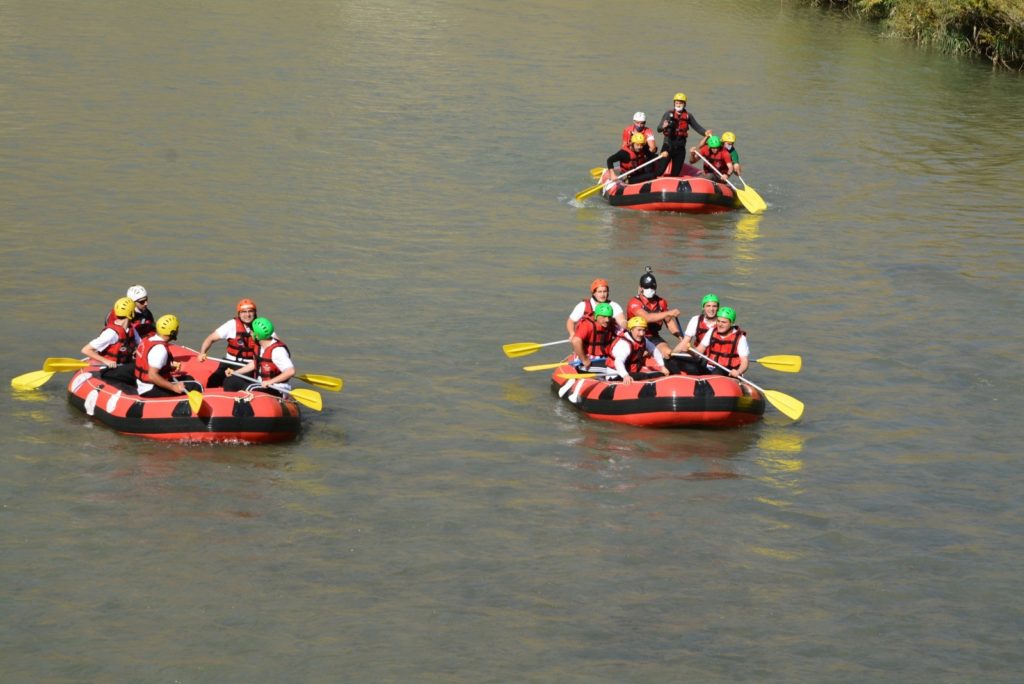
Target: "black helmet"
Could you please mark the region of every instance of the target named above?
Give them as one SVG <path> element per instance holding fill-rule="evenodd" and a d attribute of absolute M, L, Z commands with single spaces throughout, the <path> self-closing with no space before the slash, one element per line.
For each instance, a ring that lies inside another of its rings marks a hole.
<path fill-rule="evenodd" d="M 653 275 L 651 267 L 648 266 L 645 273 L 641 277 L 639 282 L 641 289 L 657 289 L 657 284 L 655 276 Z"/>

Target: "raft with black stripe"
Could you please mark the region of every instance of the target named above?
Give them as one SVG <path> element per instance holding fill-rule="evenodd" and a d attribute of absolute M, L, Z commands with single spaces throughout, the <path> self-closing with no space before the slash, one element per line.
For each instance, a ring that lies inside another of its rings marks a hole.
<path fill-rule="evenodd" d="M 593 419 L 644 427 L 731 428 L 759 421 L 765 412 L 765 399 L 757 390 L 730 377 L 719 375 L 676 375 L 664 376 L 654 370 L 648 380 L 636 380 L 631 384 L 600 378 L 564 378 L 563 375 L 580 374 L 576 367 L 566 363 L 553 371 L 552 387 L 559 397 Z"/>
<path fill-rule="evenodd" d="M 202 405 L 195 416 L 192 412 L 187 397 L 144 398 L 137 395 L 135 386 L 104 379 L 99 376 L 100 367 L 90 366 L 75 373 L 67 385 L 68 399 L 71 404 L 93 418 L 119 432 L 153 439 L 198 442 L 279 442 L 295 438 L 301 427 L 301 415 L 298 403 L 286 396 L 281 397 L 258 391 L 226 392 L 220 388 L 205 388 L 206 381 L 219 364 L 213 361 L 200 362 L 193 351 L 171 344 L 171 352 L 176 360 L 182 363 L 181 372 L 189 375 L 204 387 Z"/>
<path fill-rule="evenodd" d="M 684 176 L 661 176 L 649 181 L 632 184 L 615 183 L 610 189 L 601 191 L 602 196 L 611 206 L 642 211 L 659 211 L 689 213 L 718 213 L 740 208 L 741 204 L 734 190 L 728 184 L 715 182 L 697 175 L 697 168 L 684 164 Z M 606 169 L 600 178 L 601 182 L 609 181 L 609 173 Z"/>

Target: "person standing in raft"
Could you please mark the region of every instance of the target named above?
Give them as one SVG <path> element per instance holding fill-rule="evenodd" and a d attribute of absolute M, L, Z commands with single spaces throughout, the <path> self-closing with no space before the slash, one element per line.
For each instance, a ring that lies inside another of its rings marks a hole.
<path fill-rule="evenodd" d="M 723 366 L 729 369 L 728 373 L 715 366 L 708 366 L 710 373 L 738 377 L 745 373 L 749 364 L 749 348 L 746 333 L 734 325 L 736 318 L 736 313 L 731 307 L 721 307 L 718 311 L 716 327 L 706 333 L 697 350 Z"/>
<path fill-rule="evenodd" d="M 607 167 L 611 173 L 611 180 L 615 180 L 620 175 L 637 168 L 650 161 L 658 156 L 667 157 L 667 152 L 657 155 L 649 149 L 645 136 L 641 133 L 635 133 L 631 136 L 629 145 L 620 149 L 606 160 Z M 658 168 L 664 165 L 660 162 L 646 167 L 640 172 L 631 174 L 622 182 L 635 183 L 640 183 L 652 180 L 660 175 Z M 619 164 L 618 176 L 614 169 L 615 163 Z"/>
<path fill-rule="evenodd" d="M 219 340 L 227 340 L 226 359 L 241 364 L 251 361 L 256 358 L 258 347 L 253 337 L 251 325 L 257 315 L 256 303 L 246 298 L 239 301 L 236 307 L 236 317 L 227 321 L 208 335 L 200 346 L 198 357 L 199 361 L 206 361 L 211 347 Z M 222 362 L 207 380 L 207 387 L 219 387 L 223 385 L 226 376 L 225 371 L 232 366 Z"/>
<path fill-rule="evenodd" d="M 647 322 L 640 315 L 629 319 L 626 330 L 620 332 L 608 351 L 612 362 L 611 366 L 615 369 L 624 384 L 631 384 L 634 380 L 634 375 L 640 374 L 644 366 L 645 361 L 648 356 L 652 357 L 663 375 L 669 375 L 669 370 L 665 366 L 664 359 L 653 342 L 646 335 Z"/>
<path fill-rule="evenodd" d="M 649 148 L 652 153 L 657 153 L 657 146 L 654 132 L 646 126 L 646 113 L 639 111 L 634 114 L 633 121 L 633 125 L 626 127 L 622 133 L 622 149 L 628 148 L 633 134 L 639 133 L 645 136 Z"/>
<path fill-rule="evenodd" d="M 259 346 L 257 357 L 238 369 L 226 369 L 228 378 L 224 383 L 224 390 L 229 391 L 243 391 L 252 385 L 251 381 L 235 377 L 235 373 L 244 375 L 255 369 L 255 377 L 259 380 L 262 391 L 280 396 L 280 390 L 289 391 L 292 387 L 286 382 L 295 375 L 295 369 L 288 348 L 281 340 L 274 337 L 274 325 L 268 318 L 258 317 L 252 323 L 253 336 Z"/>
<path fill-rule="evenodd" d="M 595 307 L 600 303 L 606 302 L 611 305 L 616 322 L 620 328 L 625 328 L 626 320 L 622 307 L 614 301 L 610 301 L 610 291 L 608 281 L 602 278 L 598 278 L 591 282 L 591 297 L 578 303 L 570 314 L 566 322 L 567 331 L 571 339 L 580 321 L 586 318 L 593 320 Z"/>
<path fill-rule="evenodd" d="M 710 135 L 711 131 L 704 128 L 696 120 L 686 109 L 686 95 L 680 91 L 674 95 L 673 108 L 665 112 L 657 128 L 658 132 L 662 133 L 664 137 L 662 149 L 663 153 L 668 153 L 671 162 L 666 171 L 665 175 L 672 176 L 678 176 L 682 175 L 686 154 L 686 144 L 688 133 L 691 128 L 701 135 Z"/>
<path fill-rule="evenodd" d="M 155 326 L 153 313 L 148 309 L 148 293 L 142 285 L 134 285 L 128 288 L 126 296 L 134 302 L 134 313 L 132 321 L 132 325 L 140 339 L 144 340 L 154 332 Z M 115 314 L 112 310 L 106 320 L 107 326 L 115 322 Z"/>
<path fill-rule="evenodd" d="M 104 367 L 99 375 L 104 379 L 121 381 L 130 384 L 135 381 L 134 354 L 141 340 L 131 323 L 136 304 L 128 297 L 122 297 L 114 303 L 112 311 L 114 318 L 113 322 L 107 324 L 100 335 L 82 348 L 81 353 Z"/>
<path fill-rule="evenodd" d="M 576 364 L 585 371 L 592 366 L 605 366 L 609 347 L 616 338 L 619 328 L 613 321 L 613 308 L 608 302 L 601 302 L 594 307 L 593 318 L 585 318 L 581 320 L 570 340 L 572 348 L 577 358 Z"/>
<path fill-rule="evenodd" d="M 671 349 L 665 340 L 661 337 L 660 332 L 663 325 L 667 326 L 670 332 L 678 338 L 683 338 L 677 318 L 680 314 L 679 309 L 670 309 L 666 300 L 656 294 L 657 282 L 649 265 L 640 279 L 637 295 L 631 299 L 627 306 L 627 316 L 644 318 L 646 325 L 646 335 L 656 346 L 663 357 L 669 358 L 669 368 L 674 372 L 678 372 L 674 360 L 670 359 Z"/>
<path fill-rule="evenodd" d="M 720 138 L 712 135 L 698 148 L 691 148 L 690 161 L 695 164 L 699 158 L 698 153 L 720 172 L 715 172 L 708 163 L 704 163 L 701 175 L 715 182 L 721 182 L 734 172 L 731 157 L 728 151 L 724 149 Z"/>
<path fill-rule="evenodd" d="M 135 376 L 138 394 L 145 398 L 166 397 L 186 394 L 189 389 L 184 382 L 190 378 L 184 376 L 175 381 L 170 380 L 172 373 L 179 371 L 182 365 L 173 359 L 168 343 L 177 339 L 179 328 L 179 321 L 175 315 L 167 314 L 158 319 L 155 326 L 155 333 L 142 341 L 135 354 Z"/>

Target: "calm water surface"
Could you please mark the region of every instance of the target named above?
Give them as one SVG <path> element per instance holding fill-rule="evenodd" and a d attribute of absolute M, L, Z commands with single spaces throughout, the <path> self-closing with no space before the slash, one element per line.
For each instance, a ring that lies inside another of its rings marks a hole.
<path fill-rule="evenodd" d="M 1022 79 L 882 39 L 868 26 L 774 2 L 646 2 L 637 31 L 612 3 L 378 2 L 59 3 L 0 0 L 0 286 L 3 378 L 39 368 L 45 356 L 74 356 L 127 285 L 145 283 L 154 311 L 181 317 L 183 342 L 196 346 L 247 295 L 277 324 L 303 371 L 343 376 L 346 388 L 308 418 L 298 442 L 268 447 L 159 445 L 114 434 L 67 406 L 60 376 L 30 396 L 1 391 L 0 525 L 0 664 L 5 682 L 1017 682 L 1024 667 L 1020 427 L 1024 140 Z M 753 381 L 802 399 L 808 410 L 796 425 L 771 409 L 759 425 L 728 432 L 646 430 L 589 422 L 555 400 L 545 373 L 523 373 L 522 364 L 557 361 L 561 348 L 509 361 L 502 343 L 559 340 L 567 313 L 597 275 L 624 304 L 649 263 L 668 302 L 694 313 L 708 290 L 736 307 L 756 355 L 802 354 L 800 375 L 752 369 Z M 655 119 L 680 89 L 704 126 L 737 132 L 747 179 L 771 205 L 765 215 L 665 216 L 611 210 L 598 199 L 573 203 L 638 108 Z"/>

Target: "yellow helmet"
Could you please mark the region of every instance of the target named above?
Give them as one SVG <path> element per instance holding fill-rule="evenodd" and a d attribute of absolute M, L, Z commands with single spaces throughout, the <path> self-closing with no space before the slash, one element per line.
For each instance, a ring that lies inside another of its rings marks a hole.
<path fill-rule="evenodd" d="M 640 316 L 634 316 L 628 320 L 627 325 L 627 329 L 631 330 L 636 327 L 648 328 L 648 323 L 644 318 Z"/>
<path fill-rule="evenodd" d="M 166 314 L 157 320 L 155 328 L 160 337 L 169 338 L 177 333 L 179 329 L 179 320 L 174 314 Z"/>
<path fill-rule="evenodd" d="M 117 318 L 128 318 L 130 319 L 134 317 L 135 307 L 134 301 L 128 297 L 122 297 L 115 301 L 113 308 L 114 313 Z"/>
<path fill-rule="evenodd" d="M 679 101 L 686 102 L 687 99 L 684 93 L 680 92 L 679 92 L 674 95 L 673 100 L 675 101 Z"/>
<path fill-rule="evenodd" d="M 646 142 L 646 137 L 641 133 L 634 133 L 630 138 L 630 143 L 634 145 L 644 145 Z"/>
<path fill-rule="evenodd" d="M 736 137 L 733 132 L 727 131 L 722 134 L 721 139 L 724 143 L 735 143 Z"/>

